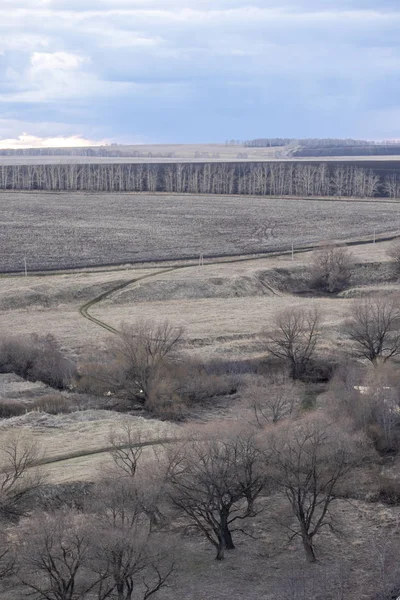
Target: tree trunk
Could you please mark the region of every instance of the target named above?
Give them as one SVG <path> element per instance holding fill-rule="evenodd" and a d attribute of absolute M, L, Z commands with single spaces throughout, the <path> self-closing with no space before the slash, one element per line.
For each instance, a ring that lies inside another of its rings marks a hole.
<path fill-rule="evenodd" d="M 232 535 L 227 525 L 224 528 L 223 532 L 224 544 L 227 550 L 231 550 L 235 549 L 235 546 L 232 539 Z"/>
<path fill-rule="evenodd" d="M 303 534 L 302 535 L 302 541 L 306 556 L 308 562 L 313 563 L 317 562 L 316 561 L 316 557 L 314 548 L 312 542 L 311 538 L 305 533 Z"/>
<path fill-rule="evenodd" d="M 222 537 L 219 539 L 219 543 L 217 547 L 217 554 L 215 560 L 221 561 L 224 560 L 225 556 L 225 542 L 223 538 Z"/>
<path fill-rule="evenodd" d="M 224 543 L 224 547 L 228 550 L 236 549 L 235 548 L 232 538 L 232 535 L 229 529 L 228 520 L 228 515 L 223 512 L 221 515 L 221 539 L 222 537 Z"/>

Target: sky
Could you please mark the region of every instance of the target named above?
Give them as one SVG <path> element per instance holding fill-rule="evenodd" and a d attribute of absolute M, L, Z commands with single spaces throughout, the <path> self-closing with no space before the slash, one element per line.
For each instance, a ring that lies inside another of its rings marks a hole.
<path fill-rule="evenodd" d="M 400 139 L 400 0 L 0 0 L 0 147 L 15 147 L 49 145 L 83 145 L 97 143 L 216 143 L 231 139 L 251 139 L 257 137 L 348 137 L 379 140 Z"/>

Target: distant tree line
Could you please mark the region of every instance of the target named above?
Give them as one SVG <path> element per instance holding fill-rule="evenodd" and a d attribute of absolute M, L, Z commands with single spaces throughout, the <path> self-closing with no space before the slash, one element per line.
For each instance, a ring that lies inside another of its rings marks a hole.
<path fill-rule="evenodd" d="M 130 147 L 126 146 L 119 146 L 115 147 L 111 146 L 88 147 L 84 148 L 80 147 L 66 148 L 31 148 L 9 149 L 0 149 L 0 156 L 73 156 L 96 157 L 118 157 L 147 158 L 175 158 L 175 152 L 141 152 Z"/>
<path fill-rule="evenodd" d="M 0 190 L 86 191 L 97 192 L 154 192 L 208 194 L 235 194 L 268 196 L 323 197 L 329 196 L 344 197 L 367 197 L 384 196 L 392 198 L 400 198 L 400 175 L 395 172 L 382 176 L 369 169 L 348 165 L 330 165 L 323 163 L 315 165 L 288 163 L 203 163 L 199 164 L 181 163 L 164 165 L 156 164 L 67 164 L 45 165 L 0 165 Z"/>
<path fill-rule="evenodd" d="M 385 144 L 379 145 L 375 143 L 372 143 L 364 146 L 356 145 L 341 145 L 329 147 L 321 146 L 316 146 L 302 147 L 293 151 L 290 155 L 297 157 L 308 157 L 331 156 L 389 156 L 400 155 L 400 144 Z"/>
<path fill-rule="evenodd" d="M 362 140 L 325 138 L 327 139 L 313 138 L 300 139 L 292 138 L 257 138 L 259 139 L 249 140 L 244 142 L 245 147 L 267 147 L 284 146 L 290 144 L 292 144 L 304 147 L 321 148 L 357 146 L 365 146 L 380 145 L 381 142 L 370 141 Z M 383 142 L 389 146 L 390 142 Z"/>
<path fill-rule="evenodd" d="M 258 139 L 244 141 L 243 144 L 246 147 L 278 147 L 285 146 L 289 144 L 293 141 L 291 138 L 262 138 Z"/>

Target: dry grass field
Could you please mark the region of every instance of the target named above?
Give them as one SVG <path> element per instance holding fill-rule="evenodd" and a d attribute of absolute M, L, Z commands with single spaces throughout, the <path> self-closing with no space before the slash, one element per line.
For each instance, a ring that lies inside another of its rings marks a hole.
<path fill-rule="evenodd" d="M 31 193 L 0 193 L 1 212 L 0 233 L 2 248 L 0 259 L 0 272 L 23 271 L 26 256 L 28 270 L 59 269 L 151 261 L 197 258 L 202 251 L 205 257 L 237 255 L 288 250 L 293 242 L 296 247 L 328 240 L 360 239 L 376 230 L 377 234 L 400 232 L 400 203 L 380 201 L 369 202 L 357 201 L 303 200 L 239 197 L 221 197 L 137 194 Z"/>
<path fill-rule="evenodd" d="M 257 355 L 265 350 L 259 340 L 259 333 L 270 326 L 276 313 L 285 306 L 318 304 L 325 313 L 326 327 L 336 328 L 344 318 L 351 301 L 352 289 L 348 290 L 343 298 L 320 298 L 312 299 L 292 294 L 297 278 L 287 278 L 287 272 L 302 273 L 310 260 L 311 252 L 296 254 L 293 263 L 289 255 L 265 257 L 238 261 L 234 259 L 218 264 L 207 263 L 201 268 L 194 264 L 179 263 L 179 268 L 171 271 L 157 267 L 127 269 L 21 277 L 5 277 L 0 280 L 0 312 L 3 335 L 35 333 L 51 333 L 60 341 L 62 348 L 73 356 L 89 358 L 108 345 L 111 333 L 83 318 L 78 310 L 82 305 L 108 291 L 109 295 L 89 309 L 89 314 L 119 329 L 122 321 L 131 323 L 138 319 L 170 319 L 172 323 L 186 327 L 186 338 L 191 351 L 206 356 L 214 352 L 219 356 L 235 357 Z M 384 263 L 388 261 L 387 251 L 390 242 L 355 246 L 351 250 L 356 260 L 363 263 Z M 397 283 L 391 282 L 385 289 L 397 290 Z M 113 292 L 122 283 L 124 288 Z M 358 281 L 352 287 L 359 289 Z"/>

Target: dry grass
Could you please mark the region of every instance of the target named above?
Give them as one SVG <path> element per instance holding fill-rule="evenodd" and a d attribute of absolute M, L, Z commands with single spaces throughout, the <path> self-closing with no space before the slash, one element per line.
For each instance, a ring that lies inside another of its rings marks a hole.
<path fill-rule="evenodd" d="M 126 281 L 131 280 L 136 277 L 141 277 L 151 273 L 152 269 L 129 269 L 105 272 L 63 274 L 39 277 L 35 276 L 2 278 L 0 290 L 0 310 L 12 309 L 53 308 L 63 305 L 78 306 Z"/>
<path fill-rule="evenodd" d="M 326 324 L 336 327 L 342 320 L 352 296 L 360 295 L 357 290 L 345 292 L 346 300 L 327 298 L 312 300 L 290 296 L 290 290 L 278 292 L 274 288 L 277 282 L 277 269 L 288 271 L 304 269 L 309 264 L 311 252 L 296 254 L 293 264 L 289 255 L 214 264 L 207 264 L 202 268 L 190 266 L 167 273 L 159 273 L 159 269 L 138 269 L 32 277 L 3 278 L 0 293 L 0 305 L 3 335 L 51 332 L 61 342 L 63 349 L 75 356 L 89 360 L 97 355 L 98 351 L 107 347 L 110 334 L 96 325 L 82 318 L 79 312 L 79 305 L 122 282 L 153 273 L 151 278 L 132 284 L 90 309 L 93 315 L 118 328 L 121 321 L 132 322 L 138 318 L 170 318 L 172 322 L 187 327 L 187 336 L 196 353 L 216 352 L 234 357 L 260 353 L 264 350 L 257 340 L 258 333 L 268 327 L 277 311 L 287 305 L 317 303 L 327 313 Z M 368 262 L 387 260 L 388 242 L 356 246 L 350 249 L 356 260 Z M 384 289 L 371 283 L 371 290 Z M 397 289 L 396 284 L 391 283 L 389 287 Z M 21 307 L 13 310 L 9 306 Z M 363 294 L 368 290 L 363 286 Z"/>
<path fill-rule="evenodd" d="M 74 481 L 92 480 L 99 477 L 106 466 L 113 464 L 109 453 L 101 451 L 110 446 L 110 433 L 129 422 L 133 431 L 137 431 L 138 441 L 157 440 L 181 435 L 182 428 L 175 425 L 151 419 L 145 419 L 141 417 L 101 410 L 87 410 L 68 414 L 51 416 L 45 413 L 32 412 L 22 416 L 0 420 L 0 436 L 12 429 L 17 429 L 20 436 L 36 440 L 40 449 L 41 460 L 49 461 L 49 464 L 42 466 L 41 470 L 49 483 L 62 483 Z M 59 462 L 52 462 L 63 457 L 74 456 L 81 452 L 83 456 L 63 460 Z"/>

